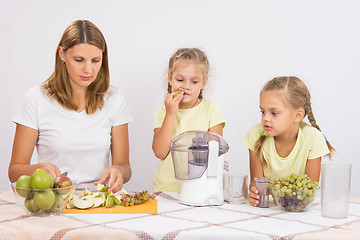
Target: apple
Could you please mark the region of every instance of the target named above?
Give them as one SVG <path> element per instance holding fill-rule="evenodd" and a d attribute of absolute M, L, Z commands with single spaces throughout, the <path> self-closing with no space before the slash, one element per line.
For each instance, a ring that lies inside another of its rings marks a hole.
<path fill-rule="evenodd" d="M 19 177 L 16 183 L 16 192 L 21 196 L 25 198 L 26 198 L 30 197 L 31 193 L 31 189 L 30 178 L 32 177 L 25 175 L 23 175 Z"/>
<path fill-rule="evenodd" d="M 50 210 L 51 212 L 56 213 L 54 212 L 59 212 L 61 209 L 64 203 L 64 200 L 62 196 L 58 194 L 55 195 L 55 200 L 53 205 Z"/>
<path fill-rule="evenodd" d="M 28 210 L 33 213 L 39 211 L 39 209 L 34 203 L 34 202 L 33 198 L 29 199 L 31 198 L 27 198 L 26 200 L 25 198 L 24 204 L 27 210 Z"/>
<path fill-rule="evenodd" d="M 69 177 L 65 176 L 61 176 L 61 175 L 56 178 L 55 179 L 55 186 L 58 188 L 62 188 L 70 186 L 72 186 L 72 182 Z"/>
<path fill-rule="evenodd" d="M 121 201 L 114 195 L 110 195 L 111 198 L 113 198 L 114 204 L 117 205 L 121 205 Z"/>
<path fill-rule="evenodd" d="M 58 193 L 63 195 L 68 193 L 71 189 L 70 186 L 72 186 L 72 182 L 68 176 L 61 176 L 61 175 L 56 178 L 55 179 L 55 187 L 58 188 L 66 188 L 64 189 L 58 190 Z"/>
<path fill-rule="evenodd" d="M 36 169 L 31 176 L 30 181 L 31 187 L 34 189 L 43 189 L 52 188 L 54 183 L 53 180 L 50 179 L 52 178 L 44 169 L 38 168 L 40 169 Z"/>
<path fill-rule="evenodd" d="M 77 208 L 82 209 L 86 209 L 90 208 L 94 206 L 94 202 L 89 200 L 79 199 L 81 198 L 76 198 L 72 200 L 72 204 Z"/>
<path fill-rule="evenodd" d="M 55 195 L 52 189 L 48 188 L 41 191 L 35 191 L 33 198 L 35 205 L 42 210 L 49 210 L 53 205 L 55 201 Z"/>
<path fill-rule="evenodd" d="M 115 204 L 113 198 L 111 197 L 107 197 L 105 205 L 106 208 L 109 208 L 114 207 Z"/>
<path fill-rule="evenodd" d="M 105 202 L 105 199 L 101 197 L 95 197 L 93 200 L 94 205 L 93 208 L 104 206 Z"/>
<path fill-rule="evenodd" d="M 109 189 L 108 188 L 105 184 L 102 184 L 98 183 L 96 187 L 99 192 L 105 192 Z"/>

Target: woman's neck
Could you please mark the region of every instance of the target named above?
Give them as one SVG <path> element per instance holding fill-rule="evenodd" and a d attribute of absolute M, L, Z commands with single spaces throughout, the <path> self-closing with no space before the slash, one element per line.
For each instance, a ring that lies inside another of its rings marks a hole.
<path fill-rule="evenodd" d="M 85 109 L 87 104 L 86 101 L 86 90 L 80 89 L 73 89 L 72 94 L 72 101 L 75 106 L 77 106 L 77 112 L 81 112 Z"/>

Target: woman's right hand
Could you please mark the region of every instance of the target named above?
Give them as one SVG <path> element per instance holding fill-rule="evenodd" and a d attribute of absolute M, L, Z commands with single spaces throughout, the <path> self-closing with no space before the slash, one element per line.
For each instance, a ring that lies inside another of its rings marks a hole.
<path fill-rule="evenodd" d="M 251 205 L 256 207 L 259 203 L 259 199 L 260 197 L 258 193 L 258 190 L 255 185 L 250 185 L 250 189 L 248 199 Z"/>
<path fill-rule="evenodd" d="M 60 171 L 54 164 L 50 163 L 47 163 L 46 162 L 37 164 L 38 166 L 38 168 L 42 168 L 43 169 L 51 175 L 54 179 L 59 176 L 60 176 L 61 172 Z"/>
<path fill-rule="evenodd" d="M 168 94 L 167 94 L 165 98 L 165 102 L 166 114 L 177 115 L 179 107 L 179 103 L 180 103 L 183 97 L 183 93 L 181 90 L 174 98 L 174 95 L 178 92 L 176 91 Z"/>

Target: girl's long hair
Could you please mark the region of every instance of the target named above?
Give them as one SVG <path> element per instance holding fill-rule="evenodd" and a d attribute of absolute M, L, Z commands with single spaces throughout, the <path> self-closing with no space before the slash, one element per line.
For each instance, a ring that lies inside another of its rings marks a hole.
<path fill-rule="evenodd" d="M 295 109 L 303 108 L 305 112 L 304 118 L 306 115 L 311 125 L 321 131 L 321 130 L 316 121 L 312 110 L 310 93 L 307 87 L 304 82 L 300 79 L 296 77 L 292 76 L 280 76 L 282 77 L 277 77 L 267 82 L 261 91 L 261 92 L 272 91 L 282 91 L 289 104 Z M 258 139 L 254 146 L 254 150 L 259 158 L 262 165 L 263 166 L 267 167 L 267 163 L 264 157 L 263 152 L 263 144 L 267 136 L 264 134 Z M 332 154 L 335 150 L 331 145 L 329 141 L 326 138 L 326 142 L 330 152 L 328 155 L 330 159 Z"/>

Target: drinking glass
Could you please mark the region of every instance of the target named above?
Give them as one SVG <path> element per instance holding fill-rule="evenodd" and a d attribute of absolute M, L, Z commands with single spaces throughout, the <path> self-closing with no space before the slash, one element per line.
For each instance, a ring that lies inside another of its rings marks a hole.
<path fill-rule="evenodd" d="M 233 204 L 237 204 L 244 203 L 247 201 L 248 191 L 248 176 L 244 174 L 240 174 L 228 173 L 229 174 L 224 174 L 224 200 L 229 203 Z"/>
<path fill-rule="evenodd" d="M 322 216 L 332 218 L 346 218 L 348 215 L 348 210 L 350 190 L 351 170 L 351 164 L 345 163 L 321 163 L 321 210 Z"/>

